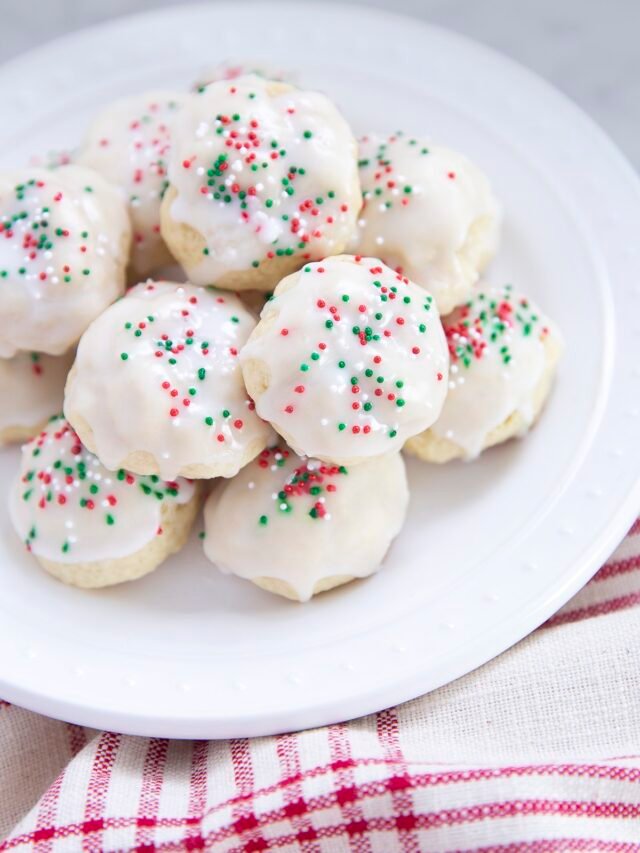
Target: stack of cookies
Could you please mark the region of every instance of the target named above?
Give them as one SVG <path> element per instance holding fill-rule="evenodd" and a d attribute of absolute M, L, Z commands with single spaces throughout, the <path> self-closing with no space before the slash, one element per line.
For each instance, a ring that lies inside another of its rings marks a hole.
<path fill-rule="evenodd" d="M 432 464 L 477 457 L 485 448 L 525 434 L 538 417 L 549 392 L 562 346 L 558 329 L 512 284 L 492 284 L 481 277 L 498 249 L 501 213 L 486 176 L 462 154 L 402 133 L 355 138 L 345 119 L 326 96 L 252 70 L 213 71 L 192 93 L 153 92 L 124 99 L 100 113 L 69 165 L 0 176 L 0 441 L 25 441 L 20 472 L 10 498 L 14 528 L 41 565 L 60 580 L 82 587 L 98 587 L 140 578 L 184 545 L 204 499 L 204 552 L 221 570 L 298 601 L 376 571 L 405 520 L 409 495 L 402 450 Z"/>

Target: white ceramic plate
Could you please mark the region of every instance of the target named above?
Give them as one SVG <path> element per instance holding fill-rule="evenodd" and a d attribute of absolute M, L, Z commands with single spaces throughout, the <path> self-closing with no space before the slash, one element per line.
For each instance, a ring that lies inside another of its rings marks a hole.
<path fill-rule="evenodd" d="M 431 467 L 410 461 L 412 500 L 408 523 L 377 576 L 325 595 L 303 607 L 275 598 L 241 581 L 220 575 L 203 557 L 198 539 L 154 574 L 134 584 L 92 594 L 65 587 L 45 575 L 21 549 L 3 512 L 0 533 L 0 696 L 53 717 L 136 734 L 178 737 L 247 736 L 318 725 L 367 713 L 415 697 L 475 668 L 530 632 L 582 586 L 620 540 L 640 507 L 640 254 L 640 193 L 637 178 L 609 140 L 571 103 L 529 73 L 480 46 L 415 21 L 362 8 L 270 3 L 178 7 L 84 31 L 18 59 L 0 70 L 0 167 L 24 163 L 30 153 L 75 144 L 93 111 L 116 96 L 158 85 L 185 87 L 203 67 L 218 60 L 247 58 L 298 71 L 301 82 L 326 89 L 339 103 L 357 131 L 405 129 L 459 147 L 484 167 L 505 207 L 504 243 L 489 276 L 496 282 L 512 281 L 536 298 L 562 328 L 568 345 L 555 391 L 542 420 L 528 439 L 488 452 L 478 463 Z M 16 470 L 17 450 L 0 454 L 2 491 Z"/>

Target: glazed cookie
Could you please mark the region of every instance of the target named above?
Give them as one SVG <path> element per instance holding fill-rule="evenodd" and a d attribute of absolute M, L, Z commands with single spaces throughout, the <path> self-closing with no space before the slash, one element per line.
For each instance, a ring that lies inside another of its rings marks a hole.
<path fill-rule="evenodd" d="M 399 449 L 407 439 L 429 427 L 438 418 L 446 393 L 448 366 L 447 346 L 433 298 L 424 290 L 372 258 L 341 256 L 310 264 L 283 280 L 263 309 L 260 321 L 240 355 L 246 385 L 260 416 L 271 423 L 297 453 L 340 464 L 352 464 Z"/>
<path fill-rule="evenodd" d="M 171 251 L 195 284 L 212 284 L 227 289 L 269 290 L 286 274 L 301 267 L 306 261 L 340 253 L 351 237 L 361 203 L 355 141 L 345 120 L 325 96 L 251 75 L 234 80 L 214 83 L 191 99 L 174 131 L 169 167 L 170 188 L 165 195 L 161 211 L 162 233 Z"/>
<path fill-rule="evenodd" d="M 125 291 L 125 270 L 130 244 L 130 227 L 125 206 L 118 191 L 92 170 L 72 165 L 50 171 L 34 168 L 25 170 L 21 173 L 0 175 L 0 357 L 10 358 L 20 351 L 36 351 L 59 356 L 72 347 L 92 320 Z"/>
<path fill-rule="evenodd" d="M 484 449 L 526 433 L 538 416 L 549 393 L 562 347 L 562 338 L 553 323 L 531 302 L 508 286 L 500 288 L 483 285 L 475 289 L 472 299 L 443 320 L 450 353 L 449 391 L 440 417 L 431 428 L 407 441 L 406 450 L 426 461 L 445 462 L 455 458 L 474 458 Z"/>
<path fill-rule="evenodd" d="M 214 82 L 235 80 L 246 75 L 255 75 L 272 81 L 294 83 L 294 75 L 290 72 L 281 70 L 267 63 L 252 61 L 244 61 L 242 62 L 225 62 L 214 65 L 204 70 L 192 86 L 192 91 L 200 93 L 209 85 Z"/>
<path fill-rule="evenodd" d="M 378 257 L 432 293 L 441 314 L 445 314 L 468 298 L 471 288 L 495 253 L 499 239 L 500 211 L 487 179 L 477 167 L 458 152 L 398 133 L 387 138 L 372 135 L 361 140 L 359 164 L 364 203 L 353 242 L 356 251 Z"/>
<path fill-rule="evenodd" d="M 49 149 L 44 156 L 40 155 L 35 155 L 29 158 L 29 167 L 36 168 L 42 167 L 52 171 L 64 166 L 72 164 L 75 160 L 78 152 L 74 149 Z"/>
<path fill-rule="evenodd" d="M 52 149 L 47 154 L 45 163 L 45 167 L 50 170 L 56 170 L 64 166 L 71 165 L 74 163 L 77 155 L 77 149 Z"/>
<path fill-rule="evenodd" d="M 133 235 L 130 261 L 132 272 L 139 277 L 145 276 L 154 270 L 173 261 L 160 233 L 160 205 L 167 186 L 167 162 L 171 141 L 171 127 L 185 99 L 183 95 L 164 91 L 155 91 L 120 99 L 101 112 L 94 120 L 77 158 L 78 162 L 94 169 L 123 191 L 131 219 Z"/>
<path fill-rule="evenodd" d="M 147 282 L 136 286 L 92 324 L 80 341 L 76 361 L 68 379 L 65 397 L 65 414 L 87 447 L 110 469 L 123 468 L 142 474 L 158 474 L 167 480 L 180 475 L 193 478 L 231 477 L 266 446 L 270 429 L 257 415 L 244 387 L 237 354 L 257 322 L 234 294 L 184 284 Z"/>
<path fill-rule="evenodd" d="M 139 477 L 123 470 L 112 472 L 104 468 L 97 458 L 83 447 L 76 433 L 62 417 L 55 417 L 39 436 L 24 446 L 20 473 L 10 496 L 10 515 L 16 532 L 45 570 L 66 583 L 85 588 L 102 587 L 138 578 L 150 572 L 185 543 L 199 506 L 198 491 L 192 482 L 180 479 L 173 482 L 160 481 L 157 477 Z"/>
<path fill-rule="evenodd" d="M 307 601 L 313 595 L 377 571 L 392 541 L 400 531 L 406 515 L 409 497 L 404 464 L 399 453 L 392 453 L 372 459 L 352 469 L 301 458 L 281 444 L 266 450 L 234 479 L 217 487 L 205 505 L 205 554 L 223 571 L 250 580 L 262 588 L 294 600 Z M 363 529 L 362 519 L 366 519 L 366 535 Z"/>
<path fill-rule="evenodd" d="M 61 409 L 63 400 L 65 382 L 75 354 L 70 352 L 64 355 L 56 357 L 34 353 L 21 353 L 10 359 L 0 359 L 0 444 L 23 441 L 38 433 L 51 417 Z"/>

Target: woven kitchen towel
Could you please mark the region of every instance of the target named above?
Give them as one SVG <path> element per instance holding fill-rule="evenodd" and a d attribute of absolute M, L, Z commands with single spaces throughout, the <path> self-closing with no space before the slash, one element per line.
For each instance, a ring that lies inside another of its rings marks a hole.
<path fill-rule="evenodd" d="M 533 635 L 481 669 L 420 699 L 357 721 L 280 737 L 210 742 L 182 742 L 128 737 L 49 720 L 5 703 L 0 709 L 0 830 L 6 838 L 0 850 L 75 851 L 298 851 L 354 851 L 358 853 L 481 850 L 504 851 L 640 851 L 640 522 L 636 522 L 626 540 L 585 589 Z"/>

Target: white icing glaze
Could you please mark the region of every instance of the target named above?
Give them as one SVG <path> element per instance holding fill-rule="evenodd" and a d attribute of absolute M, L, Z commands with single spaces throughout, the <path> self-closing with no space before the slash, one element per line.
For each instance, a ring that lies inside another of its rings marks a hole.
<path fill-rule="evenodd" d="M 170 180 L 178 194 L 170 208 L 173 220 L 189 225 L 202 235 L 207 245 L 199 263 L 188 270 L 191 280 L 200 284 L 212 283 L 229 271 L 246 271 L 282 254 L 300 256 L 300 262 L 340 252 L 352 233 L 361 202 L 357 174 L 356 143 L 346 122 L 325 95 L 300 90 L 252 75 L 232 81 L 214 83 L 191 99 L 175 129 L 169 168 Z"/>
<path fill-rule="evenodd" d="M 232 476 L 245 461 L 244 455 L 251 451 L 255 455 L 265 446 L 269 429 L 257 416 L 245 391 L 237 354 L 257 322 L 233 293 L 168 282 L 149 282 L 130 289 L 126 297 L 112 306 L 90 327 L 80 341 L 75 366 L 66 388 L 65 411 L 72 422 L 79 415 L 92 428 L 97 454 L 107 467 L 115 469 L 132 453 L 145 450 L 154 456 L 164 479 L 172 479 L 191 464 L 219 466 L 221 476 Z"/>
<path fill-rule="evenodd" d="M 113 472 L 107 470 L 96 457 L 83 447 L 74 431 L 62 417 L 54 418 L 41 434 L 23 447 L 20 473 L 10 495 L 10 516 L 17 534 L 36 556 L 62 563 L 79 563 L 115 559 L 134 554 L 161 533 L 160 527 L 162 506 L 167 502 L 186 503 L 194 496 L 194 486 L 183 478 L 170 484 L 155 477 L 140 477 L 123 471 Z"/>
<path fill-rule="evenodd" d="M 264 577 L 287 581 L 303 601 L 310 599 L 317 581 L 336 575 L 368 576 L 378 569 L 393 538 L 399 533 L 405 518 L 409 496 L 404 465 L 399 453 L 386 454 L 349 469 L 300 458 L 282 444 L 265 451 L 235 478 L 214 490 L 205 507 L 205 553 L 224 573 L 232 573 L 249 580 Z"/>
<path fill-rule="evenodd" d="M 130 229 L 125 207 L 118 192 L 93 171 L 76 166 L 64 166 L 54 171 L 32 168 L 19 173 L 0 175 L 0 357 L 8 358 L 20 351 L 37 351 L 55 355 L 62 354 L 75 344 L 88 324 L 124 291 L 124 272 Z"/>
<path fill-rule="evenodd" d="M 547 367 L 545 340 L 550 334 L 555 337 L 559 347 L 561 339 L 558 331 L 548 318 L 531 302 L 510 287 L 492 287 L 483 284 L 475 289 L 471 300 L 442 320 L 449 345 L 451 361 L 448 393 L 441 415 L 431 429 L 437 435 L 462 447 L 468 459 L 480 454 L 488 434 L 515 412 L 522 416 L 526 430 L 534 418 L 533 394 Z"/>
<path fill-rule="evenodd" d="M 77 157 L 77 162 L 93 168 L 111 182 L 122 189 L 132 222 L 132 252 L 131 259 L 134 270 L 140 275 L 145 275 L 157 265 L 158 255 L 166 250 L 160 234 L 160 206 L 165 189 L 168 185 L 167 164 L 171 141 L 171 126 L 179 114 L 185 95 L 163 91 L 153 91 L 122 99 L 109 106 L 97 116 L 91 125 L 84 144 Z"/>
<path fill-rule="evenodd" d="M 55 357 L 33 353 L 20 353 L 11 359 L 0 359 L 0 430 L 15 427 L 32 428 L 37 427 L 62 409 L 65 382 L 75 354 L 70 352 L 62 356 Z"/>
<path fill-rule="evenodd" d="M 430 426 L 440 413 L 446 392 L 448 361 L 447 347 L 435 303 L 426 291 L 381 264 L 377 259 L 340 256 L 307 265 L 300 271 L 284 279 L 262 311 L 261 321 L 240 355 L 249 390 L 253 359 L 265 363 L 270 385 L 255 401 L 258 413 L 284 435 L 298 453 L 347 463 L 399 449 L 407 439 Z"/>
<path fill-rule="evenodd" d="M 354 251 L 379 257 L 394 269 L 398 269 L 432 293 L 441 313 L 446 313 L 465 300 L 483 268 L 496 251 L 499 237 L 500 211 L 487 179 L 466 157 L 452 150 L 398 133 L 388 138 L 372 135 L 359 141 L 360 173 L 364 203 L 353 240 Z"/>

